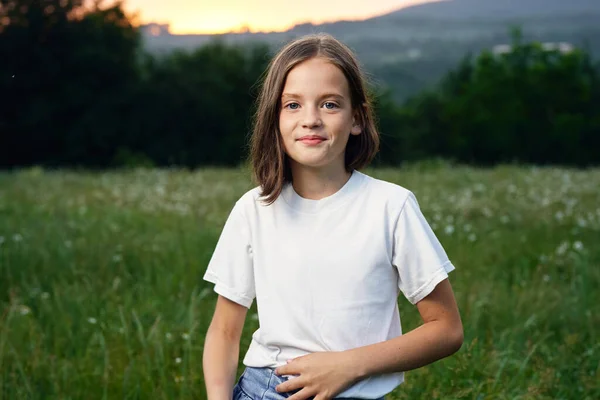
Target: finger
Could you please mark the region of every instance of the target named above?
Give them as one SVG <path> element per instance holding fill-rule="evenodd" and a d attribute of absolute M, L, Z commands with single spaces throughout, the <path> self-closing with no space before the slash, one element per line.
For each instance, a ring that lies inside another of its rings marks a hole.
<path fill-rule="evenodd" d="M 298 382 L 298 378 L 288 380 L 276 386 L 275 388 L 277 392 L 282 393 L 289 392 L 294 390 L 303 388 L 303 384 L 299 383 Z"/>
<path fill-rule="evenodd" d="M 276 368 L 274 371 L 275 374 L 280 376 L 281 375 L 292 375 L 294 371 L 290 368 L 294 368 L 291 366 L 290 367 L 289 360 L 288 363 L 286 365 L 282 365 Z"/>
<path fill-rule="evenodd" d="M 286 361 L 286 365 L 283 365 L 275 369 L 275 374 L 277 375 L 281 375 L 288 374 L 288 370 L 287 369 L 289 364 L 293 361 L 295 360 L 291 359 Z"/>

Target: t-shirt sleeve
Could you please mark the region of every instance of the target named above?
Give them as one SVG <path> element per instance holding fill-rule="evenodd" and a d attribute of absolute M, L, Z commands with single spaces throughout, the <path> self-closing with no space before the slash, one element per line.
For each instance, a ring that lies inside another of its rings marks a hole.
<path fill-rule="evenodd" d="M 253 261 L 249 227 L 241 204 L 238 200 L 231 211 L 226 221 L 206 270 L 203 279 L 215 284 L 214 291 L 228 299 L 244 306 L 250 308 L 255 297 L 255 291 Z"/>
<path fill-rule="evenodd" d="M 421 211 L 414 193 L 410 192 L 399 215 L 394 231 L 394 246 L 392 258 L 392 263 L 397 270 L 399 275 L 398 286 L 404 295 L 412 304 L 416 304 L 432 292 L 439 283 L 448 277 L 448 273 L 455 269 L 442 246 Z"/>

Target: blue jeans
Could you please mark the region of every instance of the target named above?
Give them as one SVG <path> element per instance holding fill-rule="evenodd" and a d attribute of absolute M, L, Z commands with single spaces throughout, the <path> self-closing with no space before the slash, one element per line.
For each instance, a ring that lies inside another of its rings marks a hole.
<path fill-rule="evenodd" d="M 283 393 L 276 392 L 275 387 L 286 381 L 289 378 L 278 376 L 274 373 L 274 369 L 249 367 L 247 366 L 234 387 L 233 392 L 233 400 L 279 400 L 287 398 L 300 391 L 301 389 Z M 376 400 L 384 400 L 384 397 L 382 397 Z M 315 399 L 313 395 L 309 400 Z M 359 400 L 357 399 L 345 399 L 348 400 Z"/>

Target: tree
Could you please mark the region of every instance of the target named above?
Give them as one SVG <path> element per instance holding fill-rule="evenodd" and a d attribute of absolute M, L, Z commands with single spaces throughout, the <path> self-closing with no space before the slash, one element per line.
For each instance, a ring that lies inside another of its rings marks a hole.
<path fill-rule="evenodd" d="M 583 166 L 600 163 L 600 153 L 596 150 L 600 145 L 600 83 L 600 68 L 593 64 L 590 54 L 578 49 L 566 53 L 546 48 L 539 43 L 523 43 L 517 30 L 513 36 L 512 51 L 500 55 L 485 50 L 473 61 L 468 57 L 442 80 L 435 91 L 422 94 L 405 105 L 406 114 L 413 117 L 404 120 L 403 124 L 420 126 L 415 148 L 426 148 L 429 155 L 452 158 L 461 162 L 489 165 L 514 161 L 541 164 L 553 163 Z"/>
<path fill-rule="evenodd" d="M 104 9 L 99 2 L 85 8 L 83 0 L 0 0 L 0 20 L 2 24 L 0 34 L 0 87 L 5 105 L 0 108 L 0 123 L 3 145 L 0 150 L 0 166 L 36 164 L 56 165 L 86 163 L 90 165 L 101 165 L 112 156 L 115 141 L 120 132 L 115 123 L 129 107 L 124 100 L 129 89 L 136 79 L 136 56 L 139 45 L 139 35 L 123 11 L 120 2 Z"/>
<path fill-rule="evenodd" d="M 219 42 L 214 42 L 190 53 L 176 52 L 160 59 L 152 57 L 147 58 L 143 68 L 143 80 L 137 91 L 134 103 L 136 108 L 133 114 L 140 118 L 131 125 L 129 139 L 126 145 L 135 151 L 148 155 L 158 165 L 181 165 L 192 167 L 203 165 L 236 165 L 243 162 L 246 138 L 250 131 L 257 84 L 268 61 L 268 49 L 264 46 L 252 46 L 247 48 L 227 46 Z"/>

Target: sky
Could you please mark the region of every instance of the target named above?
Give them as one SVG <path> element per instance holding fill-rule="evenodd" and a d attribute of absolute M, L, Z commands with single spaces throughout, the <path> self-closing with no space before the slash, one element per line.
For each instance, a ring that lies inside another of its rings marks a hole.
<path fill-rule="evenodd" d="M 182 34 L 221 33 L 240 30 L 245 26 L 254 32 L 261 31 L 284 31 L 296 24 L 307 22 L 318 23 L 334 21 L 343 19 L 350 20 L 365 19 L 407 6 L 434 0 L 299 0 L 295 1 L 283 0 L 124 0 L 124 7 L 130 13 L 136 13 L 139 23 L 157 22 L 170 24 L 170 31 L 174 34 Z"/>

